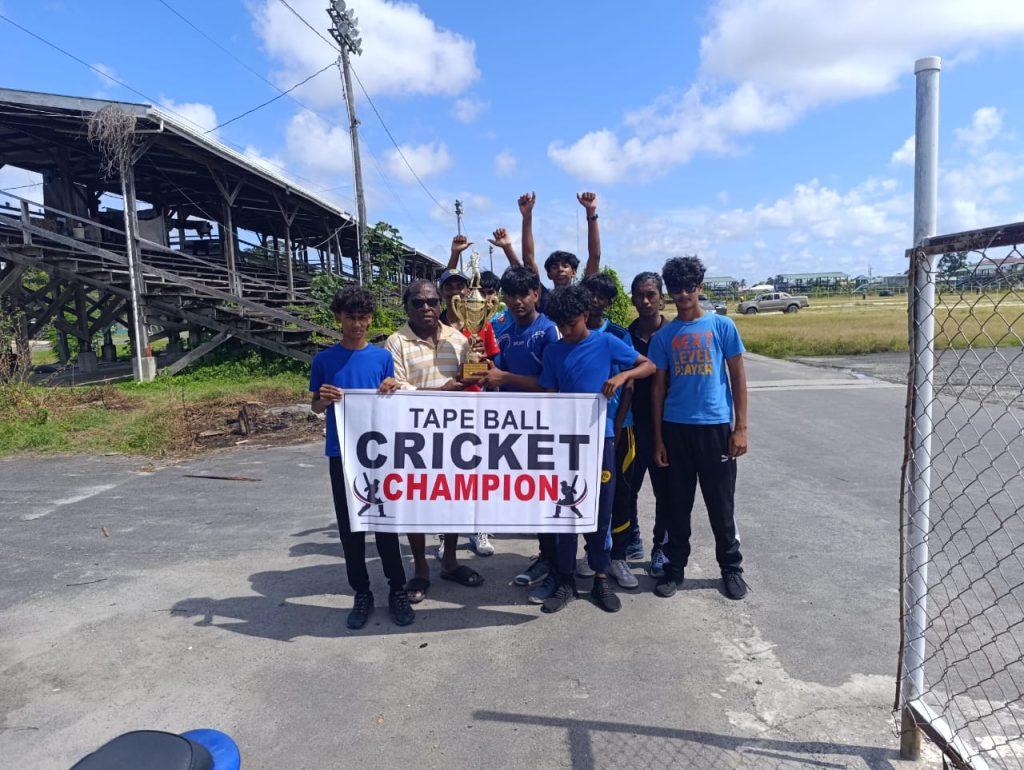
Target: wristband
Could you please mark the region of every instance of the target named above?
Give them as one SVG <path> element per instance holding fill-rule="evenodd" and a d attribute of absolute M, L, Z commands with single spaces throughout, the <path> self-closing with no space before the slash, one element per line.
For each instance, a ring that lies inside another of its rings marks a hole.
<path fill-rule="evenodd" d="M 596 213 L 593 215 L 587 215 L 586 219 L 588 220 L 586 221 L 596 221 L 598 218 L 598 214 Z"/>

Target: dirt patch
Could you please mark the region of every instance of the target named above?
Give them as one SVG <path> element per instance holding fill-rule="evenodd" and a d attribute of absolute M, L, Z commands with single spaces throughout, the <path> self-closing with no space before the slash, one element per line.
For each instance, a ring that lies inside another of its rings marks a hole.
<path fill-rule="evenodd" d="M 267 401 L 246 401 L 224 398 L 214 399 L 201 403 L 186 404 L 184 408 L 184 422 L 191 445 L 188 449 L 193 452 L 245 444 L 264 446 L 274 446 L 311 441 L 323 434 L 324 422 L 302 405 L 295 405 L 293 394 L 281 391 L 288 399 L 284 404 Z M 266 399 L 271 394 L 263 393 Z"/>

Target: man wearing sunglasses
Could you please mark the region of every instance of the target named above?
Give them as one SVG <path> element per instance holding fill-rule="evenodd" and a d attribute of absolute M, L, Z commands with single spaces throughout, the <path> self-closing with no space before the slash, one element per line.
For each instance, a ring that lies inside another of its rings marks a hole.
<path fill-rule="evenodd" d="M 408 318 L 408 322 L 389 337 L 384 346 L 394 358 L 394 376 L 402 389 L 461 391 L 473 383 L 464 383 L 458 380 L 461 363 L 465 363 L 471 344 L 463 333 L 440 322 L 440 296 L 434 283 L 426 279 L 419 279 L 410 283 L 403 296 L 403 302 Z M 430 572 L 426 557 L 426 535 L 409 533 L 408 538 L 414 561 L 414 577 L 405 585 L 410 603 L 421 602 L 430 586 Z M 452 546 L 444 549 L 441 577 L 472 588 L 483 584 L 483 577 L 467 566 L 457 564 L 456 554 L 457 534 L 447 534 L 444 541 Z"/>

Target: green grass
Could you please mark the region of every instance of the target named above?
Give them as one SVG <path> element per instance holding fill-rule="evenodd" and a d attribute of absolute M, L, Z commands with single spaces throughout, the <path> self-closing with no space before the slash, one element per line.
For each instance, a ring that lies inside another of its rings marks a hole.
<path fill-rule="evenodd" d="M 772 357 L 846 355 L 908 350 L 907 298 L 903 296 L 888 298 L 869 297 L 866 301 L 857 296 L 851 297 L 812 298 L 810 307 L 794 314 L 766 313 L 751 316 L 737 315 L 734 302 L 730 304 L 729 315 L 735 322 L 749 351 Z M 936 348 L 997 347 L 1020 347 L 1024 338 L 1024 298 L 1012 293 L 1004 295 L 962 295 L 947 293 L 939 297 L 935 320 Z M 674 317 L 674 307 L 668 307 L 665 314 Z"/>
<path fill-rule="evenodd" d="M 46 387 L 23 384 L 0 386 L 0 456 L 24 452 L 43 453 L 87 452 L 158 456 L 186 454 L 194 449 L 193 438 L 202 429 L 224 427 L 224 415 L 234 413 L 248 400 L 272 404 L 295 403 L 308 400 L 308 372 L 303 366 L 290 361 L 269 361 L 255 354 L 243 358 L 225 361 L 145 384 L 131 382 L 97 387 Z"/>

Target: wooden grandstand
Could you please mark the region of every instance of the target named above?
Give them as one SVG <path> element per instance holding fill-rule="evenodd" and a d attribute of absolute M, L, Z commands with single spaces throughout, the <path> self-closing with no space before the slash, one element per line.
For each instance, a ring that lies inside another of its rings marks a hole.
<path fill-rule="evenodd" d="M 56 328 L 61 361 L 86 373 L 118 364 L 112 332 L 123 326 L 132 339 L 135 378 L 147 380 L 160 370 L 178 371 L 230 338 L 305 362 L 337 332 L 308 322 L 301 311 L 312 303 L 309 283 L 318 272 L 328 271 L 356 281 L 375 266 L 359 258 L 355 217 L 287 179 L 269 164 L 236 152 L 181 119 L 155 106 L 0 89 L 0 164 L 41 174 L 41 182 L 32 189 L 0 191 L 0 311 L 19 321 L 19 351 L 28 355 L 28 341 L 52 324 Z M 102 153 L 86 138 L 89 116 L 111 106 L 135 116 L 134 159 L 123 177 L 104 178 Z M 442 266 L 427 255 L 405 247 L 398 277 L 399 286 L 418 277 L 434 278 Z M 67 337 L 78 338 L 77 361 L 68 361 Z M 167 338 L 165 353 L 152 357 L 152 342 Z M 92 344 L 102 338 L 99 355 Z"/>

